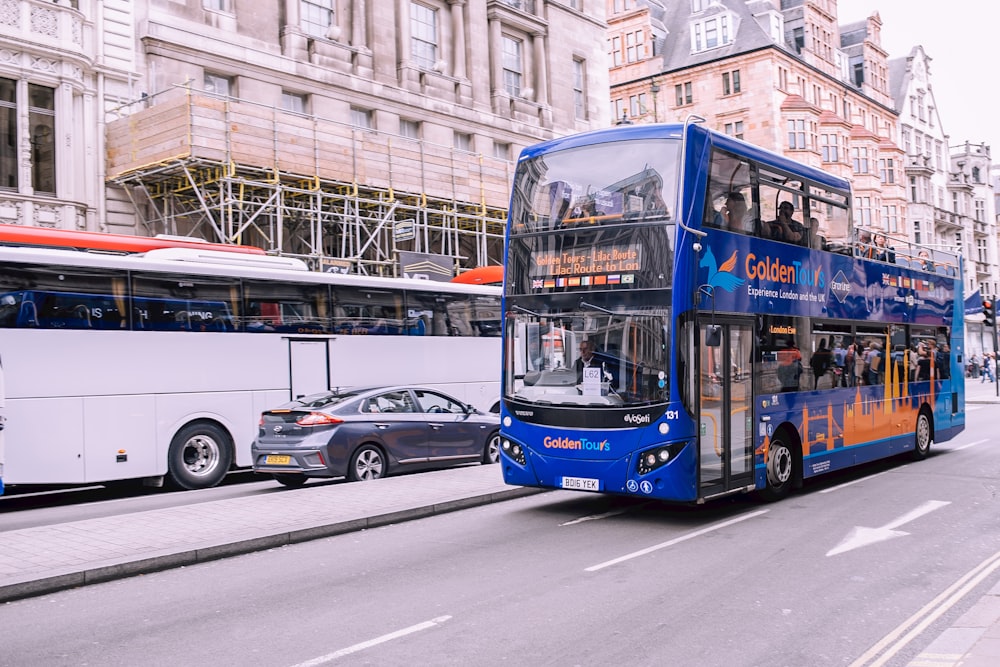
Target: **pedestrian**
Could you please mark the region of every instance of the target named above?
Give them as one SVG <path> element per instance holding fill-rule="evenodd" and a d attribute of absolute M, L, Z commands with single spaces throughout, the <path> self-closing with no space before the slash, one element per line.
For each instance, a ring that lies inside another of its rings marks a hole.
<path fill-rule="evenodd" d="M 981 383 L 984 383 L 988 379 L 990 383 L 994 382 L 993 368 L 994 364 L 992 352 L 984 352 L 981 373 Z"/>

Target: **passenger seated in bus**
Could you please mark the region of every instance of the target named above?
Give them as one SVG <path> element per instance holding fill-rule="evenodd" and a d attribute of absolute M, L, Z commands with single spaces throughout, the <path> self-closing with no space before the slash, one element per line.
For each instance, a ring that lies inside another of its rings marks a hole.
<path fill-rule="evenodd" d="M 752 230 L 752 221 L 744 195 L 736 190 L 726 193 L 726 199 L 719 213 L 717 226 L 734 232 L 747 233 Z"/>
<path fill-rule="evenodd" d="M 918 259 L 920 268 L 926 271 L 935 271 L 935 266 L 934 262 L 930 258 L 928 252 L 925 250 L 920 250 L 918 254 Z"/>
<path fill-rule="evenodd" d="M 809 221 L 808 236 L 808 246 L 814 249 L 827 250 L 827 238 L 820 233 L 820 228 L 818 219 L 812 216 Z"/>
<path fill-rule="evenodd" d="M 865 258 L 873 258 L 875 253 L 874 247 L 872 244 L 872 238 L 869 232 L 862 230 L 858 232 L 857 251 L 857 256 Z"/>
<path fill-rule="evenodd" d="M 873 258 L 884 262 L 895 263 L 895 255 L 894 248 L 887 246 L 887 237 L 883 234 L 874 234 Z"/>
<path fill-rule="evenodd" d="M 802 224 L 793 219 L 794 205 L 788 201 L 784 201 L 779 204 L 777 219 L 763 224 L 764 237 L 789 243 L 802 244 L 807 243 L 807 230 Z"/>

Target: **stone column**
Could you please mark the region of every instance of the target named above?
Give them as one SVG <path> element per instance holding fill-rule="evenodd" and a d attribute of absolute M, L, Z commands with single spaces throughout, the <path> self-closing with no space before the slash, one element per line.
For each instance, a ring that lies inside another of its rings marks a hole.
<path fill-rule="evenodd" d="M 545 37 L 544 33 L 533 33 L 532 36 L 534 67 L 535 73 L 534 80 L 535 86 L 535 95 L 534 100 L 541 105 L 548 105 L 547 77 L 547 64 L 545 42 Z"/>
<path fill-rule="evenodd" d="M 451 75 L 459 79 L 464 79 L 467 77 L 466 70 L 466 54 L 464 8 L 467 0 L 450 0 L 451 4 L 452 30 L 454 35 L 453 44 L 453 59 Z"/>
<path fill-rule="evenodd" d="M 357 48 L 367 48 L 366 4 L 365 0 L 353 0 L 351 16 L 351 45 Z"/>

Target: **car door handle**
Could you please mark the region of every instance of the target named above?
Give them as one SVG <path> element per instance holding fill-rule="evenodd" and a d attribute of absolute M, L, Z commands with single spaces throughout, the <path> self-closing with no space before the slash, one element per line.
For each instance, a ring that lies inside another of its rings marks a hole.
<path fill-rule="evenodd" d="M 428 424 L 431 428 L 435 429 L 439 429 L 443 428 L 443 424 L 441 423 L 430 423 Z"/>
<path fill-rule="evenodd" d="M 391 426 L 390 425 L 389 423 L 376 423 L 374 424 L 377 428 L 382 429 L 387 429 Z"/>

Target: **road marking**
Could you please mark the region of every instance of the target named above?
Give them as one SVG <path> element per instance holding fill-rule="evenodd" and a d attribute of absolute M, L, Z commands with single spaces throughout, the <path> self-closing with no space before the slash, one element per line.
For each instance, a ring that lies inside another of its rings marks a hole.
<path fill-rule="evenodd" d="M 854 484 L 869 480 L 879 476 L 886 474 L 891 471 L 882 471 L 884 472 L 877 473 L 835 486 L 821 490 L 820 493 L 827 493 L 839 490 L 843 488 L 848 487 Z"/>
<path fill-rule="evenodd" d="M 622 509 L 615 511 L 601 514 L 584 516 L 570 521 L 559 524 L 559 526 L 566 526 L 573 525 L 587 521 L 598 520 L 624 514 L 629 510 Z"/>
<path fill-rule="evenodd" d="M 996 570 L 1000 567 L 1000 552 L 997 552 L 969 571 L 927 604 L 898 626 L 851 664 L 850 667 L 880 667 L 889 661 L 940 617 Z"/>
<path fill-rule="evenodd" d="M 688 540 L 714 531 L 767 513 L 770 510 L 759 510 L 688 533 L 679 537 L 599 564 L 584 569 L 588 572 L 592 572 L 621 563 Z"/>
<path fill-rule="evenodd" d="M 855 526 L 849 534 L 842 540 L 838 546 L 827 552 L 828 557 L 897 537 L 909 535 L 906 531 L 895 530 L 898 528 L 946 505 L 951 504 L 950 501 L 943 501 L 931 500 L 902 516 L 883 526 L 875 528 L 860 526 Z"/>
<path fill-rule="evenodd" d="M 451 616 L 441 616 L 379 637 L 353 645 L 329 654 L 317 657 L 295 665 L 292 667 L 314 667 L 386 642 L 394 640 L 413 633 L 433 628 L 452 618 Z"/>
<path fill-rule="evenodd" d="M 959 451 L 981 444 L 989 441 L 987 438 L 982 440 L 978 440 L 962 446 L 953 448 L 945 448 L 945 451 Z"/>

